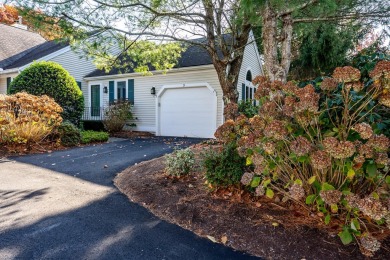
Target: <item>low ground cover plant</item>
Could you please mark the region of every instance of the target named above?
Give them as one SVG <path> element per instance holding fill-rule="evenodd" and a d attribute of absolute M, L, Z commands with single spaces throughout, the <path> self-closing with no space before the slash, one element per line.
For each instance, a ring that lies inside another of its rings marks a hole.
<path fill-rule="evenodd" d="M 165 169 L 167 174 L 173 176 L 179 177 L 181 176 L 188 175 L 194 166 L 195 164 L 195 160 L 194 153 L 189 148 L 185 148 L 187 149 L 176 150 L 172 153 L 166 156 L 166 162 L 165 160 L 166 167 Z"/>
<path fill-rule="evenodd" d="M 250 118 L 240 114 L 235 120 L 228 120 L 216 131 L 215 136 L 226 146 L 236 145 L 239 156 L 246 158 L 247 171 L 241 176 L 241 183 L 257 196 L 265 196 L 272 198 L 277 195 L 282 197 L 284 202 L 290 201 L 301 205 L 310 211 L 317 211 L 324 216 L 324 223 L 328 224 L 337 219 L 345 223 L 340 228 L 339 236 L 344 244 L 348 244 L 354 240 L 358 243 L 362 253 L 370 257 L 381 247 L 377 236 L 390 228 L 389 169 L 389 151 L 390 139 L 383 133 L 390 123 L 383 119 L 387 117 L 379 111 L 387 111 L 390 106 L 390 61 L 380 61 L 370 73 L 371 81 L 360 82 L 361 75 L 359 70 L 352 67 L 336 68 L 332 76 L 326 78 L 316 87 L 310 84 L 300 88 L 292 82 L 270 82 L 266 77 L 256 77 L 253 83 L 258 86 L 255 96 L 260 105 L 258 114 Z"/>
<path fill-rule="evenodd" d="M 81 131 L 81 143 L 84 144 L 99 142 L 104 142 L 108 141 L 109 137 L 109 134 L 106 132 L 98 131 L 88 130 L 86 131 Z"/>
<path fill-rule="evenodd" d="M 63 109 L 51 98 L 45 95 L 41 96 L 35 96 L 23 92 L 12 95 L 0 95 L 0 143 L 5 144 L 26 144 L 28 148 L 33 143 L 40 143 L 57 127 L 61 124 L 62 120 L 61 114 Z"/>
<path fill-rule="evenodd" d="M 110 105 L 104 112 L 104 116 L 103 123 L 105 128 L 109 133 L 113 133 L 121 131 L 128 121 L 129 120 L 133 119 L 133 116 L 131 111 L 132 109 L 132 105 L 130 102 L 126 101 L 119 101 L 115 103 Z"/>

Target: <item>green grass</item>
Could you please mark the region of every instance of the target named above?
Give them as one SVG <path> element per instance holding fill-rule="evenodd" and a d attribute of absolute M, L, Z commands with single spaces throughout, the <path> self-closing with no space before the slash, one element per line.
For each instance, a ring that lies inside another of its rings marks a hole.
<path fill-rule="evenodd" d="M 86 130 L 88 131 L 81 131 L 81 143 L 84 144 L 92 143 L 97 142 L 105 142 L 108 140 L 109 136 L 110 135 L 106 132 L 101 132 L 90 130 Z"/>

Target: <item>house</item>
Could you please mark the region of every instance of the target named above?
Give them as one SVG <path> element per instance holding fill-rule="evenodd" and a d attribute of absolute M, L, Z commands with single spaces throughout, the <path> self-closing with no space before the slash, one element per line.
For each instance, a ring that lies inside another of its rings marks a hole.
<path fill-rule="evenodd" d="M 145 76 L 135 72 L 129 67 L 128 73 L 121 73 L 115 69 L 109 72 L 96 69 L 92 61 L 80 57 L 66 42 L 42 41 L 8 55 L 0 56 L 0 88 L 0 93 L 5 93 L 13 77 L 29 66 L 32 62 L 41 60 L 58 62 L 75 78 L 85 96 L 85 111 L 82 120 L 95 121 L 102 121 L 104 109 L 114 100 L 127 99 L 134 103 L 133 110 L 136 125 L 135 130 L 151 132 L 163 136 L 213 137 L 216 128 L 223 123 L 223 109 L 222 90 L 210 57 L 204 49 L 194 46 L 189 47 L 182 55 L 176 67 L 165 74 L 160 71 L 153 71 L 153 76 Z M 262 73 L 260 57 L 255 43 L 253 34 L 251 34 L 248 44 L 245 48 L 244 57 L 239 77 L 238 88 L 241 100 L 251 99 L 255 90 L 251 82 L 253 77 Z M 7 29 L 9 35 L 14 34 L 14 39 L 26 34 L 30 37 L 37 37 L 30 32 L 4 25 L 0 25 L 0 35 L 3 35 L 3 28 Z M 3 44 L 0 40 L 0 50 Z"/>
<path fill-rule="evenodd" d="M 153 76 L 144 76 L 139 73 L 135 73 L 130 67 L 128 73 L 121 73 L 114 69 L 109 72 L 96 70 L 86 75 L 83 79 L 87 82 L 88 88 L 84 94 L 87 106 L 91 107 L 91 117 L 97 119 L 102 115 L 96 108 L 108 106 L 112 101 L 120 99 L 128 99 L 134 103 L 133 112 L 135 118 L 136 130 L 152 132 L 160 136 L 179 136 L 212 138 L 217 127 L 223 123 L 223 113 L 224 105 L 222 91 L 217 74 L 210 57 L 206 51 L 200 47 L 192 46 L 184 51 L 176 67 L 165 74 L 161 71 L 153 71 Z M 245 48 L 244 55 L 238 82 L 238 91 L 240 95 L 240 100 L 252 99 L 255 89 L 251 82 L 253 77 L 262 74 L 262 67 L 259 53 L 252 32 Z"/>
<path fill-rule="evenodd" d="M 47 41 L 38 34 L 28 31 L 22 27 L 21 28 L 19 24 L 15 24 L 15 26 L 0 24 L 0 93 L 6 93 L 7 89 L 11 81 L 11 79 L 17 75 L 17 72 L 13 71 L 6 71 L 8 66 L 28 53 L 37 46 Z"/>

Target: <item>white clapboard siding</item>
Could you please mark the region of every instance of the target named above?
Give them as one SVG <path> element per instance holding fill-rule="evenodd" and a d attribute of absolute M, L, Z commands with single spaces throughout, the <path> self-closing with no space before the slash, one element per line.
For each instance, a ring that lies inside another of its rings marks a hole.
<path fill-rule="evenodd" d="M 251 32 L 248 40 L 248 44 L 245 48 L 243 60 L 240 71 L 237 87 L 240 94 L 239 96 L 239 100 L 242 100 L 242 84 L 245 83 L 246 76 L 248 69 L 250 69 L 252 74 L 252 78 L 254 78 L 259 75 L 262 75 L 262 65 L 261 63 L 259 54 L 256 43 L 254 40 L 254 36 L 252 32 Z"/>
<path fill-rule="evenodd" d="M 160 74 L 149 76 L 143 76 L 135 74 L 131 75 L 125 75 L 119 78 L 117 74 L 114 80 L 118 81 L 130 79 L 134 79 L 134 96 L 135 102 L 133 111 L 134 117 L 138 118 L 133 122 L 137 125 L 136 130 L 156 132 L 156 97 L 150 93 L 152 87 L 156 87 L 156 94 L 163 85 L 190 84 L 204 82 L 209 84 L 217 93 L 217 125 L 222 125 L 223 115 L 222 92 L 215 69 L 211 66 L 200 66 L 191 71 L 180 72 L 176 70 L 171 71 L 164 75 Z M 95 84 L 102 84 L 100 85 L 109 87 L 109 79 L 103 79 L 105 80 L 95 80 L 88 82 L 89 86 Z M 103 100 L 105 107 L 108 103 L 108 93 L 103 94 Z M 90 99 L 86 100 L 86 104 L 90 104 Z"/>
<path fill-rule="evenodd" d="M 85 100 L 89 99 L 88 94 L 86 81 L 84 79 L 85 76 L 95 70 L 96 66 L 93 64 L 92 60 L 88 60 L 84 57 L 80 57 L 80 55 L 76 53 L 72 49 L 66 52 L 48 60 L 58 63 L 65 69 L 70 73 L 70 75 L 74 77 L 76 81 L 82 82 L 82 91 L 84 95 Z"/>
<path fill-rule="evenodd" d="M 0 75 L 0 94 L 6 94 L 7 92 L 7 78 L 9 77 L 14 78 L 19 74 L 17 73 L 11 73 L 13 74 L 8 74 Z"/>

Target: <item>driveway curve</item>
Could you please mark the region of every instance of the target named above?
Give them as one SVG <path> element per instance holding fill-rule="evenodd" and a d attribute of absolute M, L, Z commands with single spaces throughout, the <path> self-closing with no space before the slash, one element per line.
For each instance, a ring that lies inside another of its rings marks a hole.
<path fill-rule="evenodd" d="M 201 139 L 171 138 L 161 138 L 157 138 L 123 140 L 103 144 L 88 146 L 50 153 L 8 158 L 8 161 L 0 161 L 0 259 L 251 259 L 252 257 L 199 237 L 188 231 L 159 219 L 142 207 L 131 202 L 114 187 L 113 180 L 116 174 L 131 165 L 160 156 L 173 150 L 175 146 L 184 147 L 199 142 Z"/>

